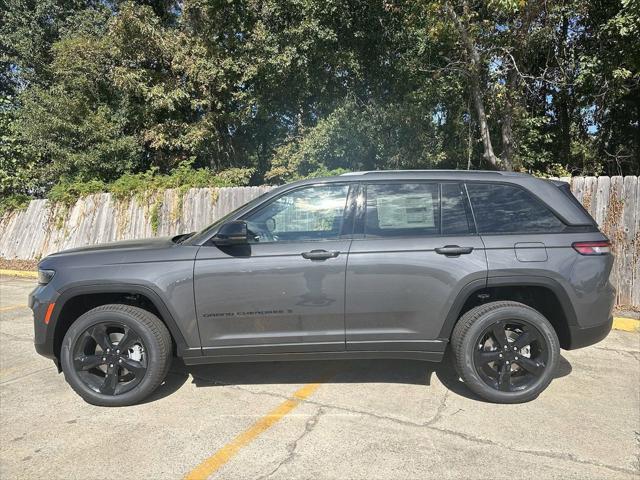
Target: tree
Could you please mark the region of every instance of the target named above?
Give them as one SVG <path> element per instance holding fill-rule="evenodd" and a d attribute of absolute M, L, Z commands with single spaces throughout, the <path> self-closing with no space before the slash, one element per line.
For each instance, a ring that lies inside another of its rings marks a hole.
<path fill-rule="evenodd" d="M 449 2 L 444 2 L 444 10 L 453 23 L 458 33 L 465 52 L 466 71 L 470 92 L 476 112 L 479 132 L 484 148 L 483 158 L 493 167 L 513 170 L 507 148 L 503 159 L 497 156 L 494 152 L 489 125 L 485 108 L 482 82 L 485 66 L 480 54 L 478 46 L 471 25 L 471 12 L 467 1 L 462 1 L 462 15 L 459 15 Z M 506 129 L 505 134 L 505 143 L 510 144 L 510 134 Z"/>
<path fill-rule="evenodd" d="M 586 3 L 575 0 L 548 2 L 509 0 L 424 0 L 420 2 L 323 0 L 236 0 L 228 2 L 153 0 L 144 1 L 0 0 L 1 87 L 3 95 L 3 192 L 45 193 L 59 180 L 112 182 L 123 174 L 156 171 L 168 174 L 185 165 L 217 171 L 234 167 L 252 167 L 254 182 L 277 182 L 344 169 L 408 168 L 476 168 L 511 169 L 543 174 L 572 173 L 640 173 L 639 53 L 635 46 L 640 19 L 637 0 Z"/>

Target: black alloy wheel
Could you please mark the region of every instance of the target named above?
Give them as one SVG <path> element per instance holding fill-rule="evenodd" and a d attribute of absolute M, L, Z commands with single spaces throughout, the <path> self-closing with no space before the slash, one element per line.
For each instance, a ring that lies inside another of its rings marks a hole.
<path fill-rule="evenodd" d="M 548 347 L 543 336 L 536 327 L 522 320 L 508 320 L 499 322 L 489 326 L 479 335 L 476 349 L 474 353 L 474 363 L 477 373 L 487 385 L 497 390 L 511 392 L 522 391 L 535 384 L 543 374 L 548 362 Z"/>
<path fill-rule="evenodd" d="M 123 406 L 135 404 L 145 399 L 162 383 L 167 374 L 171 363 L 173 350 L 171 336 L 167 328 L 159 317 L 148 311 L 136 306 L 121 304 L 106 304 L 92 309 L 84 313 L 73 322 L 66 333 L 61 346 L 60 361 L 67 382 L 84 400 L 94 405 L 107 406 Z"/>
<path fill-rule="evenodd" d="M 451 338 L 451 345 L 455 360 L 455 366 L 460 378 L 471 391 L 484 399 L 498 403 L 519 403 L 532 400 L 548 387 L 554 376 L 560 357 L 560 345 L 556 331 L 549 321 L 537 310 L 527 305 L 512 301 L 495 301 L 472 308 L 461 317 L 455 326 Z"/>
<path fill-rule="evenodd" d="M 73 365 L 78 375 L 87 386 L 96 392 L 106 395 L 118 395 L 128 392 L 140 383 L 146 373 L 148 359 L 145 347 L 141 337 L 134 329 L 118 322 L 103 322 L 92 326 L 84 331 L 76 343 L 73 356 Z"/>

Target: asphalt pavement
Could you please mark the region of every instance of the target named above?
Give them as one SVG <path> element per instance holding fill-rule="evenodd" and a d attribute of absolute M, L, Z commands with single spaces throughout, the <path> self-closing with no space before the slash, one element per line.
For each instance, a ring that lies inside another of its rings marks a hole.
<path fill-rule="evenodd" d="M 100 408 L 85 403 L 67 385 L 52 363 L 34 352 L 32 318 L 26 302 L 34 280 L 0 277 L 0 479 L 22 478 L 75 479 L 101 478 L 179 479 L 183 478 L 280 479 L 549 478 L 640 478 L 640 334 L 614 331 L 598 345 L 575 351 L 563 351 L 557 377 L 539 398 L 523 405 L 495 405 L 475 398 L 455 376 L 450 363 L 432 364 L 409 361 L 349 361 L 210 365 L 187 368 L 176 360 L 165 383 L 146 403 L 126 408 Z"/>

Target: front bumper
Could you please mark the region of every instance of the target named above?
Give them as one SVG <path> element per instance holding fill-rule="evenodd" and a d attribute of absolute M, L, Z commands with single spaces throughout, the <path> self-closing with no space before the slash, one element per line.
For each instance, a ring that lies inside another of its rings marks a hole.
<path fill-rule="evenodd" d="M 41 355 L 57 362 L 54 343 L 55 335 L 55 324 L 53 321 L 46 325 L 45 319 L 48 308 L 52 303 L 55 304 L 58 294 L 52 287 L 39 285 L 29 294 L 28 301 L 28 307 L 33 311 L 34 327 L 34 344 L 36 352 Z M 57 306 L 54 306 L 53 314 L 57 313 L 55 310 Z"/>

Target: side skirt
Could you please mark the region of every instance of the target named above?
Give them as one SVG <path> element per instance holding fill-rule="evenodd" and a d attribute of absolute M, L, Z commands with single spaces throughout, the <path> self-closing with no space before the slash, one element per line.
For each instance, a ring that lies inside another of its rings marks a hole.
<path fill-rule="evenodd" d="M 220 363 L 268 362 L 279 361 L 331 360 L 379 359 L 401 359 L 434 362 L 440 362 L 444 356 L 444 352 L 411 351 L 333 351 L 327 352 L 283 353 L 261 354 L 211 355 L 184 357 L 182 359 L 186 365 L 194 365 Z"/>

